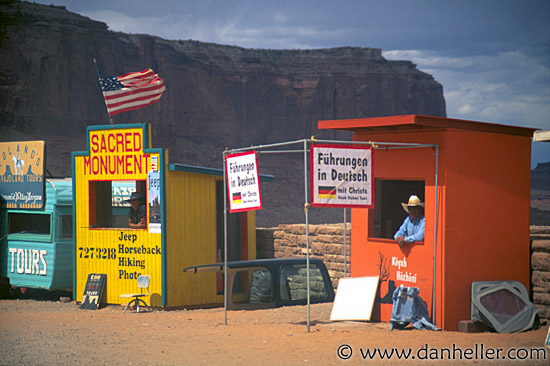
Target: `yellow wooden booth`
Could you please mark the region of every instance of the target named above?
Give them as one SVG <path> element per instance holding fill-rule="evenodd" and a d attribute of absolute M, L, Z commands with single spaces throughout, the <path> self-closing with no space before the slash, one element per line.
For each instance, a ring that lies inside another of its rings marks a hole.
<path fill-rule="evenodd" d="M 167 149 L 151 147 L 151 130 L 149 124 L 90 126 L 87 130 L 87 151 L 72 153 L 74 213 L 74 299 L 81 301 L 88 274 L 99 273 L 108 275 L 101 302 L 120 304 L 128 300 L 120 298 L 120 293 L 137 292 L 137 277 L 142 274 L 152 276 L 149 288 L 151 295 L 144 300 L 154 307 L 182 307 L 223 303 L 223 280 L 215 272 L 198 278 L 183 275 L 183 267 L 222 261 L 224 256 L 223 215 L 223 170 L 169 163 Z M 256 259 L 255 211 L 228 215 L 228 259 Z M 139 192 L 144 196 L 147 215 L 147 229 L 130 229 L 128 223 L 128 207 L 120 207 L 120 202 L 114 202 L 115 192 L 122 187 L 129 192 Z"/>

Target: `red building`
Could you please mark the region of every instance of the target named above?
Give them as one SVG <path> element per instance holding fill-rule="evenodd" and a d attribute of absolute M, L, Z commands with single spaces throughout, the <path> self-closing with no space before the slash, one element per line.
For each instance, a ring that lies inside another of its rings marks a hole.
<path fill-rule="evenodd" d="M 433 146 L 410 148 L 387 148 L 382 143 L 373 151 L 374 209 L 352 209 L 351 262 L 352 277 L 379 275 L 381 284 L 372 319 L 389 322 L 392 308 L 391 293 L 399 285 L 418 287 L 432 317 L 434 322 L 444 330 L 457 330 L 459 320 L 470 319 L 471 285 L 472 281 L 507 280 L 518 280 L 529 290 L 529 230 L 531 138 L 535 129 L 461 120 L 414 115 L 342 120 L 319 121 L 319 129 L 340 129 L 354 132 L 353 141 L 363 141 L 424 144 Z M 394 241 L 393 236 L 407 215 L 400 206 L 413 194 L 418 195 L 425 203 L 425 240 L 401 247 Z"/>

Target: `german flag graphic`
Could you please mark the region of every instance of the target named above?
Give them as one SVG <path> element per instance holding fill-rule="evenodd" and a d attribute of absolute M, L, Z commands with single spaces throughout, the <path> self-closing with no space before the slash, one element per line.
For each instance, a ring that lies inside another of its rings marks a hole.
<path fill-rule="evenodd" d="M 318 197 L 321 199 L 332 199 L 336 198 L 336 187 L 334 186 L 319 186 L 318 189 Z"/>
<path fill-rule="evenodd" d="M 233 193 L 232 198 L 232 200 L 233 204 L 242 203 L 242 201 L 241 192 L 236 192 L 238 193 Z"/>

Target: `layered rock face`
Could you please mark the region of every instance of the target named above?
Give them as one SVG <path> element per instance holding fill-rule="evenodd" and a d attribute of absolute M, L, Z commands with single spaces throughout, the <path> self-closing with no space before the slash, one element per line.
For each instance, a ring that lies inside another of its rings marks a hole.
<path fill-rule="evenodd" d="M 23 2 L 1 4 L 0 59 L 0 122 L 12 132 L 48 141 L 48 170 L 54 175 L 71 175 L 70 150 L 86 150 L 85 132 L 88 125 L 108 124 L 108 119 L 93 60 L 95 58 L 102 74 L 109 77 L 150 67 L 165 80 L 166 90 L 160 101 L 150 107 L 113 116 L 114 124 L 149 122 L 153 129 L 153 146 L 169 148 L 171 161 L 188 164 L 222 167 L 221 156 L 223 149 L 308 138 L 313 135 L 329 139 L 350 137 L 343 132 L 317 131 L 317 120 L 356 118 L 408 114 L 446 116 L 442 87 L 432 76 L 417 70 L 415 65 L 407 61 L 389 61 L 383 58 L 380 49 L 346 47 L 342 48 L 307 50 L 281 50 L 249 49 L 192 41 L 171 41 L 147 35 L 126 34 L 109 30 L 106 24 L 69 12 L 63 7 L 47 6 Z"/>

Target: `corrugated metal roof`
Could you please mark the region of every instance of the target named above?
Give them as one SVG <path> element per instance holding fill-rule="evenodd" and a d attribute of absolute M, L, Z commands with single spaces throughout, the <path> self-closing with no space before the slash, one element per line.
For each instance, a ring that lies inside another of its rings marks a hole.
<path fill-rule="evenodd" d="M 48 197 L 46 205 L 68 206 L 72 206 L 73 201 L 72 192 L 72 179 L 68 178 L 64 179 L 46 179 L 46 197 Z M 55 199 L 51 201 L 50 197 L 55 197 Z M 53 206 L 48 209 L 53 211 Z"/>

